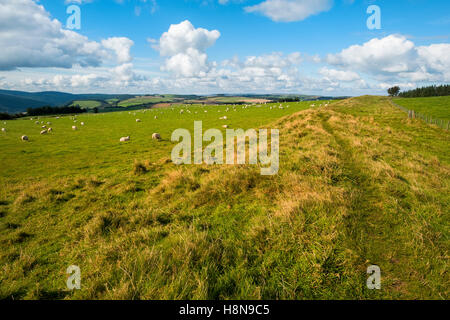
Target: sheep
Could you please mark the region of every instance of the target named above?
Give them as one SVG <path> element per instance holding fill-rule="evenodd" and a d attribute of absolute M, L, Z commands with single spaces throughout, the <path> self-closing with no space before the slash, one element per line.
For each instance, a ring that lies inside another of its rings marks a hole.
<path fill-rule="evenodd" d="M 220 120 L 227 120 L 228 119 L 227 116 L 223 116 L 225 117 L 221 117 Z"/>
<path fill-rule="evenodd" d="M 73 131 L 74 130 L 75 130 L 79 129 L 75 126 L 72 126 Z"/>
<path fill-rule="evenodd" d="M 226 125 L 221 126 L 226 129 L 229 128 L 229 127 L 230 126 Z"/>
<path fill-rule="evenodd" d="M 49 131 L 49 133 L 53 131 L 53 129 L 52 128 L 48 128 L 47 131 L 48 133 Z"/>
<path fill-rule="evenodd" d="M 6 129 L 4 128 L 1 129 L 2 132 L 6 132 Z"/>
<path fill-rule="evenodd" d="M 22 142 L 23 141 L 29 141 L 29 140 L 28 136 L 24 135 L 21 137 Z"/>
<path fill-rule="evenodd" d="M 41 135 L 46 134 L 49 132 L 46 130 L 42 130 L 40 133 Z"/>
<path fill-rule="evenodd" d="M 156 120 L 159 118 L 156 116 L 153 118 Z"/>
<path fill-rule="evenodd" d="M 83 126 L 86 124 L 83 122 L 80 123 L 82 127 Z"/>
<path fill-rule="evenodd" d="M 130 141 L 130 136 L 126 136 L 128 137 L 122 137 L 120 140 L 120 142 L 125 142 Z"/>
<path fill-rule="evenodd" d="M 46 126 L 45 125 L 40 128 L 45 129 L 46 129 Z"/>
<path fill-rule="evenodd" d="M 136 119 L 137 124 L 138 123 L 142 121 L 140 119 Z"/>
<path fill-rule="evenodd" d="M 154 140 L 161 140 L 161 135 L 158 133 L 153 133 L 152 138 Z"/>
<path fill-rule="evenodd" d="M 47 125 L 51 125 L 52 123 L 51 122 L 47 122 Z"/>

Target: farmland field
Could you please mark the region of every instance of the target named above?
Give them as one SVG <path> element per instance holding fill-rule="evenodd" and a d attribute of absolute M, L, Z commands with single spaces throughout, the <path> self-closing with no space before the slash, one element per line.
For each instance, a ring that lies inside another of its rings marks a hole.
<path fill-rule="evenodd" d="M 74 106 L 78 105 L 79 106 L 82 108 L 89 109 L 97 108 L 102 106 L 102 104 L 100 101 L 90 100 L 81 100 L 79 101 L 75 101 L 71 104 Z"/>
<path fill-rule="evenodd" d="M 134 106 L 151 103 L 156 103 L 169 102 L 173 101 L 173 99 L 169 97 L 170 98 L 164 97 L 156 97 L 151 96 L 147 97 L 138 97 L 119 102 L 118 105 L 120 107 L 129 107 Z"/>
<path fill-rule="evenodd" d="M 441 97 L 417 98 L 398 98 L 394 99 L 394 102 L 408 109 L 430 116 L 444 120 L 450 121 L 450 96 L 445 96 Z"/>
<path fill-rule="evenodd" d="M 448 252 L 450 185 L 450 132 L 408 118 L 384 97 L 365 96 L 334 102 L 327 106 L 310 108 L 311 102 L 272 104 L 257 106 L 189 106 L 99 114 L 84 114 L 76 117 L 40 118 L 43 123 L 51 122 L 54 133 L 39 135 L 41 124 L 27 118 L 5 122 L 6 132 L 0 132 L 0 266 L 0 299 L 361 299 L 449 299 Z M 261 176 L 257 166 L 201 165 L 176 166 L 169 160 L 174 143 L 170 141 L 171 133 L 178 128 L 193 130 L 194 120 L 202 120 L 204 130 L 228 125 L 232 128 L 278 128 L 280 132 L 280 172 L 274 176 Z M 66 267 L 77 264 L 82 270 L 82 290 L 66 291 Z M 367 290 L 367 265 L 379 265 L 383 273 L 383 290 Z M 155 131 L 161 134 L 162 142 L 150 138 Z M 131 136 L 131 142 L 118 143 L 123 136 Z M 29 135 L 30 142 L 19 141 L 23 134 Z"/>

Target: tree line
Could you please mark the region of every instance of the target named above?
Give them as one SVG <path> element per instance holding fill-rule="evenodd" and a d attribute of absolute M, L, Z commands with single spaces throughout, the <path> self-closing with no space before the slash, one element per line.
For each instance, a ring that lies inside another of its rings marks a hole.
<path fill-rule="evenodd" d="M 435 85 L 431 86 L 423 87 L 412 90 L 401 92 L 399 87 L 397 86 L 388 89 L 389 96 L 399 96 L 405 98 L 427 97 L 442 96 L 450 96 L 450 85 L 442 85 L 438 86 Z"/>
<path fill-rule="evenodd" d="M 83 113 L 87 112 L 87 110 L 78 106 L 66 106 L 62 107 L 42 106 L 44 107 L 34 108 L 28 108 L 27 111 L 27 116 L 53 115 L 58 114 L 76 114 Z"/>
<path fill-rule="evenodd" d="M 78 114 L 87 112 L 87 109 L 82 108 L 78 106 L 70 106 L 58 107 L 46 106 L 34 108 L 27 108 L 27 112 L 25 113 L 12 114 L 6 113 L 0 113 L 0 120 L 11 120 L 27 116 L 41 116 L 48 115 L 71 114 Z M 98 113 L 98 108 L 95 108 L 94 113 Z"/>
<path fill-rule="evenodd" d="M 296 102 L 300 102 L 301 101 L 300 97 L 284 97 L 286 98 L 281 98 L 276 101 L 278 103 Z"/>

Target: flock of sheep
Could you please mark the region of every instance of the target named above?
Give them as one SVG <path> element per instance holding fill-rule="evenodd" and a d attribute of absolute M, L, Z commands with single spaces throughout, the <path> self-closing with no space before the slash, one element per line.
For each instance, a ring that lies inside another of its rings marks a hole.
<path fill-rule="evenodd" d="M 41 128 L 40 134 L 43 135 L 50 133 L 54 130 L 50 127 L 52 124 L 51 122 L 47 122 L 45 125 L 43 121 L 35 121 L 35 124 L 42 125 Z M 160 133 L 152 133 L 152 139 L 158 141 L 162 139 Z M 281 104 L 278 106 L 270 106 L 270 110 L 278 108 L 280 109 L 289 108 L 289 105 L 285 106 Z M 131 136 L 128 136 L 120 138 L 120 142 L 127 142 L 131 140 Z M 230 107 L 226 108 L 225 112 L 229 112 L 231 107 L 233 111 L 237 111 L 237 105 L 231 105 Z M 179 114 L 189 113 L 193 113 L 188 109 L 181 109 Z M 22 141 L 29 141 L 29 138 L 26 134 L 20 137 Z M 70 118 L 77 124 L 77 115 Z M 220 120 L 228 120 L 228 116 L 220 117 Z M 71 129 L 75 131 L 79 128 L 75 125 L 73 125 Z M 244 105 L 241 109 L 247 109 L 250 105 Z M 226 129 L 230 126 L 226 124 L 221 127 Z M 1 132 L 6 132 L 6 128 L 1 128 Z M 141 119 L 136 119 L 137 124 L 138 123 L 142 122 Z M 326 103 L 327 104 L 320 104 L 320 106 L 325 105 L 323 106 L 327 106 L 330 104 Z M 84 122 L 80 122 L 81 127 L 85 125 Z M 155 114 L 154 119 L 156 120 L 159 118 Z M 309 107 L 314 107 L 317 105 L 313 104 Z M 146 113 L 147 109 L 140 112 Z M 259 104 L 253 107 L 261 107 Z M 209 110 L 204 110 L 205 114 Z M 196 114 L 199 112 L 195 111 L 194 113 Z M 56 119 L 60 119 L 60 117 L 56 117 Z M 219 109 L 218 112 L 222 112 Z M 133 114 L 130 111 L 129 114 Z M 133 115 L 137 115 L 134 112 Z M 32 117 L 30 120 L 34 120 Z M 3 123 L 6 125 L 6 122 Z M 173 110 L 175 109 L 171 108 Z"/>
<path fill-rule="evenodd" d="M 51 122 L 47 122 L 45 125 L 43 121 L 35 121 L 35 124 L 40 125 L 42 125 L 41 128 L 40 134 L 42 135 L 47 134 L 53 132 L 53 128 L 46 126 L 51 126 L 52 124 Z M 162 139 L 160 134 L 158 133 L 153 133 L 152 138 L 154 140 L 158 140 L 158 141 Z M 131 140 L 131 136 L 126 136 L 128 137 L 124 137 L 120 138 L 120 142 L 126 142 Z M 26 135 L 22 135 L 21 138 L 22 141 L 29 141 L 29 137 Z M 72 129 L 72 130 L 77 131 L 78 127 L 74 125 L 73 124 Z M 76 124 L 77 120 L 76 116 L 70 118 L 75 122 Z M 6 128 L 1 128 L 1 132 L 6 132 Z M 84 122 L 80 122 L 81 127 L 82 126 L 86 126 Z M 137 124 L 138 123 L 142 122 L 140 119 L 136 119 Z M 60 119 L 60 117 L 56 117 L 56 119 Z M 4 125 L 6 125 L 6 122 L 3 122 Z M 32 118 L 30 118 L 30 120 L 35 120 Z M 155 119 L 157 119 L 157 116 L 155 116 Z"/>

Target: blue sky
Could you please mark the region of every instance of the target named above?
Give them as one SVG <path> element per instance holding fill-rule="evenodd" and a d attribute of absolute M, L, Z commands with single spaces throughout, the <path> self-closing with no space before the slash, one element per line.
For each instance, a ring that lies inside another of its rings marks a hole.
<path fill-rule="evenodd" d="M 0 31 L 17 35 L 20 40 L 0 35 L 0 44 L 10 49 L 0 55 L 0 87 L 32 91 L 57 90 L 75 92 L 184 93 L 279 93 L 283 92 L 334 95 L 353 95 L 385 92 L 386 87 L 397 84 L 404 88 L 449 81 L 450 1 L 442 0 L 250 0 L 89 0 L 66 1 L 62 0 L 0 0 Z M 81 11 L 81 30 L 68 30 L 66 8 L 72 4 L 78 5 Z M 370 5 L 377 5 L 381 11 L 381 29 L 368 30 L 366 22 L 370 15 L 366 11 Z M 36 13 L 43 17 L 27 20 L 27 15 L 36 17 Z M 33 30 L 33 39 L 26 31 Z M 55 19 L 61 23 L 59 27 L 54 24 Z M 179 28 L 168 29 L 177 24 Z"/>

